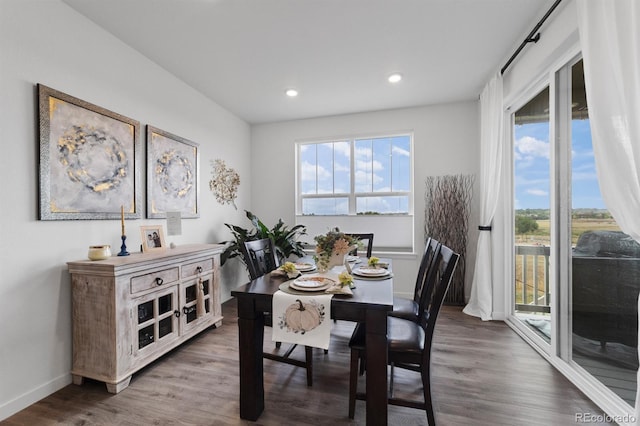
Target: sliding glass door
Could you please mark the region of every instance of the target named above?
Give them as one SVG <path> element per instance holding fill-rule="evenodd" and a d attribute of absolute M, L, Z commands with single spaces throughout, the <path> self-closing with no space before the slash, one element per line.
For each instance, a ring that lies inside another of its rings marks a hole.
<path fill-rule="evenodd" d="M 551 73 L 547 84 L 524 100 L 511 115 L 513 141 L 513 235 L 514 247 L 511 321 L 518 329 L 556 362 L 562 363 L 591 386 L 598 389 L 596 393 L 611 401 L 622 401 L 633 407 L 636 393 L 636 372 L 638 368 L 638 317 L 637 302 L 640 289 L 640 244 L 621 231 L 605 206 L 599 187 L 589 124 L 589 112 L 585 89 L 582 61 L 578 58 Z"/>
<path fill-rule="evenodd" d="M 572 95 L 571 134 L 571 278 L 572 360 L 633 407 L 636 389 L 638 320 L 637 303 L 640 286 L 640 245 L 629 236 L 622 233 L 604 205 L 598 184 L 592 145 L 582 66 L 582 60 L 571 67 Z"/>
<path fill-rule="evenodd" d="M 551 224 L 550 216 L 551 198 L 550 191 L 551 177 L 550 157 L 551 159 L 549 100 L 549 86 L 546 86 L 513 114 L 514 130 L 514 239 L 515 243 L 514 310 L 516 318 L 546 344 L 551 342 L 549 259 L 551 244 Z"/>

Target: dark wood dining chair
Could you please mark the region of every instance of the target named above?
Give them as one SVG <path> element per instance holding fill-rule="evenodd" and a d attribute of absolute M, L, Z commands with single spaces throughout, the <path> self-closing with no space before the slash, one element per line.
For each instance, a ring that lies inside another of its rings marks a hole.
<path fill-rule="evenodd" d="M 276 269 L 279 265 L 278 258 L 273 240 L 269 238 L 258 240 L 244 242 L 244 253 L 247 267 L 252 280 Z M 305 346 L 305 362 L 289 357 L 297 345 L 293 344 L 282 355 L 274 353 L 263 352 L 263 358 L 296 366 L 306 368 L 307 385 L 312 386 L 313 379 L 312 347 Z M 269 326 L 273 326 L 273 317 L 271 313 L 265 313 L 265 325 Z M 276 349 L 280 349 L 282 342 L 276 342 Z"/>
<path fill-rule="evenodd" d="M 358 239 L 363 245 L 366 251 L 366 257 L 369 258 L 372 256 L 373 241 L 374 235 L 373 233 L 346 233 L 344 234 Z M 348 254 L 358 256 L 358 247 Z M 364 243 L 366 240 L 366 244 Z"/>
<path fill-rule="evenodd" d="M 435 238 L 427 238 L 425 249 L 420 264 L 414 288 L 414 294 L 412 299 L 394 296 L 393 301 L 393 310 L 388 315 L 418 322 L 420 309 L 419 308 L 420 298 L 429 274 L 434 268 L 441 245 Z M 434 278 L 429 283 L 435 283 Z"/>
<path fill-rule="evenodd" d="M 426 410 L 428 425 L 435 425 L 435 418 L 432 401 L 430 379 L 430 361 L 432 344 L 436 321 L 457 264 L 459 256 L 446 246 L 442 245 L 437 256 L 436 270 L 437 278 L 435 284 L 430 289 L 426 286 L 421 297 L 420 304 L 421 311 L 418 322 L 394 317 L 388 317 L 388 362 L 391 366 L 389 383 L 390 387 L 388 404 Z M 356 399 L 366 400 L 366 393 L 357 393 L 358 363 L 367 362 L 364 357 L 366 349 L 366 333 L 364 324 L 358 324 L 355 329 L 350 340 L 351 354 L 349 398 L 349 418 L 354 419 Z M 393 394 L 393 383 L 394 367 L 412 370 L 420 373 L 423 387 L 423 401 L 395 398 Z"/>

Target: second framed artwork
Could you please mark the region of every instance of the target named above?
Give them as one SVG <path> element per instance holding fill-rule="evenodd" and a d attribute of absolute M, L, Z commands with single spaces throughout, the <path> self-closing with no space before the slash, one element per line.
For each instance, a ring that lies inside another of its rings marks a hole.
<path fill-rule="evenodd" d="M 167 218 L 167 212 L 180 212 L 182 218 L 196 218 L 200 217 L 199 204 L 199 144 L 149 125 L 147 127 L 147 218 Z"/>
<path fill-rule="evenodd" d="M 141 226 L 140 229 L 141 233 L 142 249 L 143 253 L 158 251 L 163 251 L 166 249 L 166 245 L 164 237 L 164 233 L 162 225 L 152 225 L 150 226 Z"/>

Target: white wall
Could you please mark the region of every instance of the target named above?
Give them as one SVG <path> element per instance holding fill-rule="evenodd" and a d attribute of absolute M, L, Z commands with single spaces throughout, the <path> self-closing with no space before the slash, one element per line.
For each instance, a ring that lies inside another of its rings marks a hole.
<path fill-rule="evenodd" d="M 253 213 L 260 217 L 268 224 L 274 223 L 281 217 L 286 224 L 295 223 L 295 141 L 316 138 L 330 138 L 338 136 L 407 131 L 412 131 L 414 135 L 415 166 L 414 171 L 415 199 L 414 198 L 416 252 L 421 253 L 424 248 L 424 201 L 425 177 L 431 176 L 478 173 L 479 117 L 478 102 L 458 103 L 302 120 L 253 126 L 251 138 L 252 149 L 251 154 L 251 196 Z M 412 296 L 420 256 L 394 255 L 394 292 L 399 295 Z M 473 201 L 469 228 L 470 232 L 467 256 L 467 286 L 473 269 L 477 236 L 478 213 L 476 196 Z M 310 235 L 307 241 L 312 242 L 314 235 Z M 477 192 L 477 179 L 473 193 Z"/>
<path fill-rule="evenodd" d="M 0 157 L 0 346 L 0 420 L 69 383 L 72 351 L 70 285 L 65 262 L 86 258 L 88 246 L 94 244 L 109 244 L 119 248 L 119 221 L 38 221 L 38 149 L 36 83 L 41 83 L 60 91 L 140 121 L 142 142 L 146 123 L 201 144 L 200 219 L 184 219 L 182 236 L 166 238 L 176 244 L 220 241 L 230 237 L 222 223 L 245 221 L 243 209 L 248 208 L 250 199 L 249 160 L 251 127 L 95 25 L 58 0 L 1 0 L 0 7 L 0 143 L 5 152 Z M 216 158 L 223 159 L 240 173 L 242 180 L 236 211 L 231 206 L 218 204 L 208 188 L 211 170 L 209 161 Z M 164 220 L 137 220 L 127 222 L 129 251 L 137 251 L 140 243 L 138 226 L 150 224 L 164 224 Z M 227 280 L 222 295 L 223 301 L 229 297 L 229 289 L 246 277 L 224 268 Z M 141 22 L 141 32 L 149 27 Z"/>

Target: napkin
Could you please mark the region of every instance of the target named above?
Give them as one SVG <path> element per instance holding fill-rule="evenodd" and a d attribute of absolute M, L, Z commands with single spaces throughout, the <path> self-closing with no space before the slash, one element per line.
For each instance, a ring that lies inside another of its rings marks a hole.
<path fill-rule="evenodd" d="M 331 294 L 295 295 L 278 290 L 273 296 L 273 316 L 272 341 L 283 342 L 328 349 L 330 339 L 331 323 L 330 318 Z"/>
<path fill-rule="evenodd" d="M 273 275 L 277 275 L 286 276 L 291 279 L 298 277 L 301 273 L 302 272 L 296 270 L 292 272 L 286 272 L 280 268 L 277 268 L 270 273 Z"/>
<path fill-rule="evenodd" d="M 332 294 L 353 295 L 353 293 L 349 285 L 347 285 L 343 286 L 338 283 L 334 285 L 333 285 L 326 290 L 325 289 L 325 293 Z"/>

